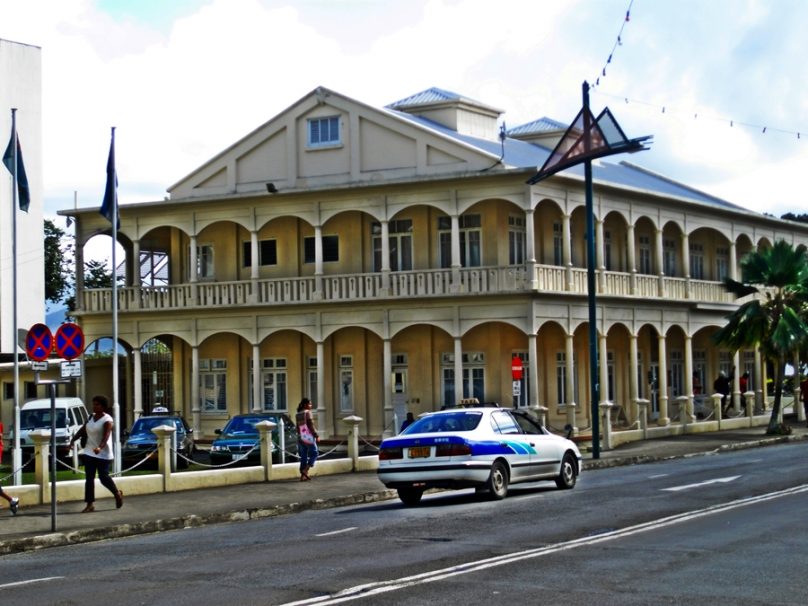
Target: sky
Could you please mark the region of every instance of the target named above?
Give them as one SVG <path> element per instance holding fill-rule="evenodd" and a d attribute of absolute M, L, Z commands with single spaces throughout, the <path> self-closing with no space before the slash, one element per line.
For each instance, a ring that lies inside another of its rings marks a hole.
<path fill-rule="evenodd" d="M 808 2 L 793 0 L 392 0 L 0 0 L 0 38 L 42 47 L 44 201 L 46 218 L 73 206 L 76 191 L 79 207 L 99 207 L 102 201 L 111 125 L 116 127 L 116 156 L 121 204 L 161 200 L 170 186 L 320 85 L 377 108 L 434 86 L 501 108 L 508 129 L 544 116 L 569 124 L 581 107 L 582 82 L 598 83 L 590 92 L 593 113 L 608 105 L 628 136 L 654 135 L 652 150 L 607 161 L 624 159 L 754 211 L 773 214 L 808 213 L 808 196 L 801 185 L 808 158 L 807 38 Z"/>

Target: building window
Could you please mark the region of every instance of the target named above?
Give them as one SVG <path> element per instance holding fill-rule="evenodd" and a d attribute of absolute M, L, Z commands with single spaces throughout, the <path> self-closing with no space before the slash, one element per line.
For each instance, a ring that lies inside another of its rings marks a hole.
<path fill-rule="evenodd" d="M 525 221 L 524 217 L 509 215 L 509 265 L 519 265 L 525 262 L 526 252 L 526 234 Z"/>
<path fill-rule="evenodd" d="M 616 399 L 615 392 L 615 369 L 614 352 L 610 351 L 607 351 L 607 391 L 605 399 L 601 392 L 601 398 L 614 403 Z"/>
<path fill-rule="evenodd" d="M 481 263 L 481 215 L 476 214 L 459 216 L 460 262 L 461 267 L 479 267 Z M 445 268 L 451 267 L 451 218 L 447 216 L 440 216 L 438 220 L 440 259 L 440 267 Z"/>
<path fill-rule="evenodd" d="M 462 355 L 463 366 L 462 389 L 462 398 L 477 398 L 480 402 L 484 402 L 485 386 L 485 354 L 481 352 L 469 352 Z M 441 389 L 443 396 L 443 405 L 450 405 L 455 404 L 455 386 L 454 353 L 443 353 L 441 357 Z"/>
<path fill-rule="evenodd" d="M 353 399 L 353 371 L 352 356 L 348 355 L 343 355 L 339 357 L 339 384 L 340 394 L 339 398 L 340 406 L 340 412 L 351 412 L 354 406 Z"/>
<path fill-rule="evenodd" d="M 317 357 L 308 357 L 307 362 L 307 391 L 306 396 L 313 402 L 317 402 L 318 385 L 317 380 Z"/>
<path fill-rule="evenodd" d="M 612 271 L 612 243 L 611 232 L 605 229 L 604 234 L 604 266 L 607 271 Z"/>
<path fill-rule="evenodd" d="M 340 123 L 338 115 L 329 117 L 308 119 L 308 147 L 319 147 L 337 145 L 341 143 L 340 132 Z"/>
<path fill-rule="evenodd" d="M 724 281 L 729 275 L 729 250 L 726 248 L 720 247 L 716 249 L 716 279 L 719 281 Z"/>
<path fill-rule="evenodd" d="M 196 263 L 196 275 L 198 279 L 214 279 L 214 252 L 213 245 L 206 244 L 204 245 L 198 245 L 196 249 L 197 258 Z M 190 267 L 190 262 L 188 266 Z"/>
<path fill-rule="evenodd" d="M 563 265 L 563 241 L 562 224 L 559 222 L 553 222 L 553 265 Z"/>
<path fill-rule="evenodd" d="M 663 271 L 666 276 L 674 276 L 676 273 L 676 245 L 674 240 L 668 239 L 663 240 Z"/>
<path fill-rule="evenodd" d="M 339 261 L 339 237 L 335 235 L 322 237 L 323 255 L 323 262 L 335 262 Z M 315 263 L 315 237 L 306 237 L 304 240 L 304 263 Z"/>
<path fill-rule="evenodd" d="M 692 243 L 689 245 L 690 257 L 690 275 L 692 279 L 704 280 L 704 248 L 702 244 L 698 243 Z"/>
<path fill-rule="evenodd" d="M 227 400 L 226 396 L 227 388 L 227 361 L 224 359 L 201 359 L 199 363 L 200 376 L 200 392 L 201 408 L 203 413 L 223 413 L 227 411 Z"/>
<path fill-rule="evenodd" d="M 692 379 L 693 393 L 695 395 L 702 395 L 709 392 L 706 388 L 706 379 L 707 375 L 706 368 L 706 350 L 693 350 L 693 375 Z"/>
<path fill-rule="evenodd" d="M 683 370 L 684 366 L 683 354 L 682 351 L 675 350 L 670 353 L 669 384 L 672 397 L 676 397 L 684 394 L 684 374 Z"/>
<path fill-rule="evenodd" d="M 277 265 L 277 243 L 275 239 L 259 240 L 259 266 Z M 242 243 L 242 247 L 243 267 L 250 267 L 252 264 L 252 249 L 250 240 Z"/>
<path fill-rule="evenodd" d="M 649 275 L 652 273 L 651 256 L 650 237 L 641 235 L 638 239 L 639 241 L 639 262 L 638 273 Z"/>
<path fill-rule="evenodd" d="M 645 390 L 646 392 L 645 384 L 643 368 L 643 361 L 642 352 L 638 350 L 637 355 L 637 394 L 638 398 L 645 398 Z"/>
<path fill-rule="evenodd" d="M 389 261 L 391 271 L 406 271 L 412 269 L 412 220 L 395 220 L 388 223 Z M 382 270 L 382 248 L 381 223 L 373 223 L 371 228 L 373 251 L 373 271 L 378 272 Z"/>
<path fill-rule="evenodd" d="M 287 389 L 287 363 L 285 358 L 266 358 L 261 361 L 262 400 L 261 407 L 263 411 L 284 411 L 288 410 Z M 253 403 L 253 375 L 250 371 L 249 386 L 251 408 Z M 251 371 L 253 362 L 251 358 L 248 366 Z"/>

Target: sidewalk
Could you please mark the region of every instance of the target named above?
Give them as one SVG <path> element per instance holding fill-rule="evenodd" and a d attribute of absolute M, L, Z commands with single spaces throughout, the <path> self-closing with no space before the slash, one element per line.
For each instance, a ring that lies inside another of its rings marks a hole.
<path fill-rule="evenodd" d="M 311 509 L 319 509 L 386 500 L 397 496 L 395 491 L 386 489 L 377 478 L 375 472 L 315 476 L 311 482 L 288 481 L 237 485 L 219 488 L 135 496 L 126 499 L 122 509 L 116 509 L 114 501 L 105 490 L 97 493 L 96 511 L 91 514 L 79 514 L 84 505 L 81 501 L 57 504 L 56 532 L 52 532 L 51 505 L 21 508 L 17 516 L 12 516 L 3 500 L 0 512 L 0 555 L 51 547 L 202 525 L 276 516 Z M 804 440 L 808 439 L 808 428 L 793 423 L 791 436 L 773 437 L 764 435 L 764 427 L 671 437 L 625 444 L 611 451 L 601 451 L 599 459 L 593 461 L 591 453 L 584 453 L 584 470 L 651 462 L 659 460 Z M 13 495 L 13 486 L 5 488 Z"/>

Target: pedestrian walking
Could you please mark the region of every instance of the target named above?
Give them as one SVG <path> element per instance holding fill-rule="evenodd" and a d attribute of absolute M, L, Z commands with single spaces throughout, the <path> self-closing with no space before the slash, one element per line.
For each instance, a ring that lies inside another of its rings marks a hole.
<path fill-rule="evenodd" d="M 7 494 L 0 484 L 0 496 L 4 499 L 9 503 L 9 507 L 12 514 L 16 515 L 18 510 L 19 500 L 18 498 L 14 498 Z M 2 458 L 4 447 L 3 438 L 3 434 L 4 428 L 2 422 L 0 422 L 0 462 L 2 462 Z"/>
<path fill-rule="evenodd" d="M 81 513 L 94 512 L 95 490 L 95 477 L 97 472 L 101 484 L 113 494 L 118 509 L 123 505 L 123 493 L 118 489 L 109 474 L 109 468 L 114 456 L 111 440 L 113 425 L 113 419 L 108 413 L 109 405 L 107 397 L 98 395 L 92 398 L 93 413 L 79 432 L 70 439 L 70 446 L 84 434 L 86 438 L 86 445 L 82 452 L 84 458 L 85 474 L 85 507 Z"/>
<path fill-rule="evenodd" d="M 731 381 L 730 377 L 727 376 L 726 372 L 722 370 L 719 374 L 714 383 L 714 389 L 716 393 L 722 394 L 721 403 L 722 415 L 727 415 L 730 406 L 730 402 L 729 398 Z"/>
<path fill-rule="evenodd" d="M 311 412 L 312 406 L 312 402 L 307 398 L 303 398 L 297 408 L 296 417 L 296 423 L 298 434 L 298 454 L 300 458 L 300 481 L 307 481 L 311 479 L 308 472 L 315 464 L 318 454 L 317 444 L 319 437 L 313 422 L 313 417 Z"/>

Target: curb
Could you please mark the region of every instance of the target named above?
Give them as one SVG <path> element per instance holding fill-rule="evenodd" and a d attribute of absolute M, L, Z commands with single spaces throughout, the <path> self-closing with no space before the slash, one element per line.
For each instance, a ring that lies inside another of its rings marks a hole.
<path fill-rule="evenodd" d="M 279 505 L 270 507 L 245 509 L 229 512 L 200 515 L 192 514 L 175 518 L 161 519 L 151 521 L 52 533 L 0 542 L 0 556 L 43 549 L 153 533 L 225 523 L 260 519 L 296 513 L 307 510 L 325 509 L 344 506 L 383 501 L 397 497 L 397 491 L 385 489 L 380 491 Z"/>

